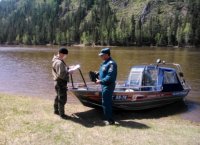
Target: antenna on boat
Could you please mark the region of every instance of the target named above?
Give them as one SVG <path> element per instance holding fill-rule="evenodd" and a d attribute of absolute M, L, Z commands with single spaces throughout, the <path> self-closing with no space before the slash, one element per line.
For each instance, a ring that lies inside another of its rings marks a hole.
<path fill-rule="evenodd" d="M 163 60 L 162 63 L 165 64 L 167 62 Z"/>
<path fill-rule="evenodd" d="M 156 64 L 156 69 L 161 62 L 161 59 L 157 59 Z"/>
<path fill-rule="evenodd" d="M 157 59 L 156 63 L 158 64 L 161 63 L 161 59 Z"/>

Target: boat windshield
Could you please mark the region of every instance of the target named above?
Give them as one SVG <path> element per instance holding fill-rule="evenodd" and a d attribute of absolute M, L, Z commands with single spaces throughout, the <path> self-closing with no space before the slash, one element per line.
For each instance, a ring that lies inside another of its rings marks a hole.
<path fill-rule="evenodd" d="M 153 68 L 149 69 L 148 67 L 148 69 L 144 71 L 143 78 L 143 86 L 156 86 L 157 84 L 158 73 L 158 69 Z"/>
<path fill-rule="evenodd" d="M 141 73 L 136 72 L 132 72 L 129 77 L 128 82 L 129 85 L 132 86 L 136 86 L 140 85 L 141 75 Z"/>
<path fill-rule="evenodd" d="M 143 68 L 132 68 L 132 70 L 131 70 L 127 81 L 126 86 L 140 86 L 141 84 L 141 80 L 142 76 Z"/>

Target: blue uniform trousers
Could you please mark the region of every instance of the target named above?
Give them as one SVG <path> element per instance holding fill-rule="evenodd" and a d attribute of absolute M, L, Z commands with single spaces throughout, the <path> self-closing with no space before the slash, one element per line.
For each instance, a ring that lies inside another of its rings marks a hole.
<path fill-rule="evenodd" d="M 106 120 L 112 120 L 112 98 L 113 92 L 115 88 L 115 84 L 107 86 L 105 86 L 103 84 L 102 89 L 102 104 L 104 115 Z"/>

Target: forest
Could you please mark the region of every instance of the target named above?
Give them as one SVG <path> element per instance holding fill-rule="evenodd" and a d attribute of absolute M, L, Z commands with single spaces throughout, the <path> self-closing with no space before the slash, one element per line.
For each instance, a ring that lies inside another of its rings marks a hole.
<path fill-rule="evenodd" d="M 0 0 L 0 44 L 12 44 L 16 45 L 20 44 L 31 45 L 44 45 L 48 44 L 57 45 L 68 45 L 79 44 L 90 45 L 141 46 L 200 46 L 200 0 Z"/>

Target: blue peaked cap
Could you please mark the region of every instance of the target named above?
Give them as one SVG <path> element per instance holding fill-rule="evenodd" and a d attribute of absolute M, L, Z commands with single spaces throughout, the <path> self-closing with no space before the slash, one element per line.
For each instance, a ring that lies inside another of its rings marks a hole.
<path fill-rule="evenodd" d="M 101 56 L 105 54 L 109 54 L 110 56 L 110 48 L 103 48 L 99 54 L 99 56 Z"/>

